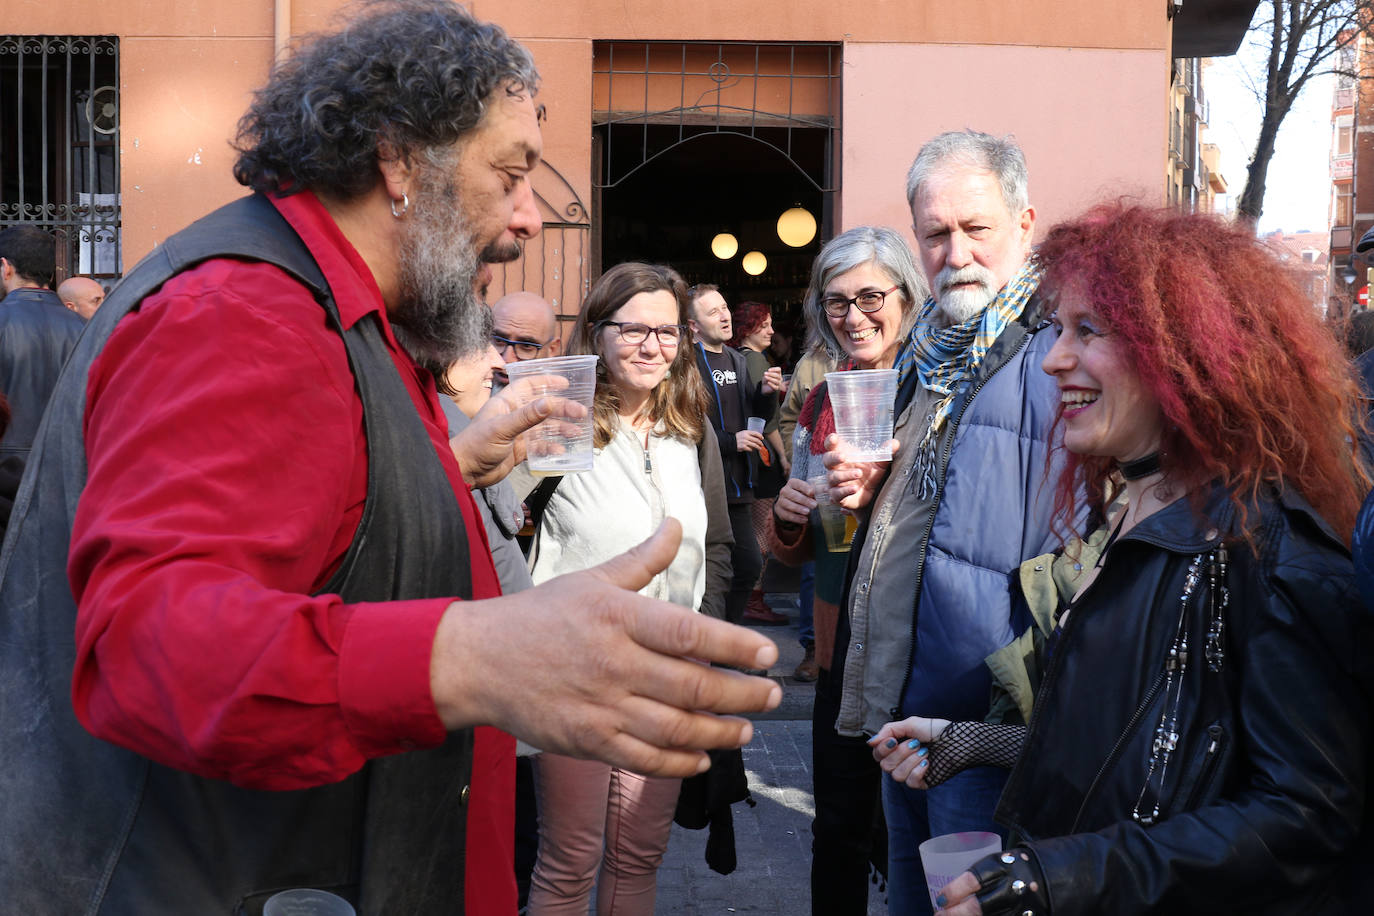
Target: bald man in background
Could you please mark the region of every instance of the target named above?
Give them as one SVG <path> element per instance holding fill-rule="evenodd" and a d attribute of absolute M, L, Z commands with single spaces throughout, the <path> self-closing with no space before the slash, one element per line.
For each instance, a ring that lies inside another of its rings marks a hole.
<path fill-rule="evenodd" d="M 551 305 L 535 293 L 520 291 L 505 295 L 491 306 L 493 321 L 492 341 L 505 362 L 558 356 L 561 352 L 562 341 L 558 337 L 557 315 Z"/>
<path fill-rule="evenodd" d="M 105 298 L 105 289 L 96 281 L 88 277 L 76 276 L 67 279 L 58 286 L 57 294 L 65 307 L 76 313 L 85 320 L 89 321 Z"/>

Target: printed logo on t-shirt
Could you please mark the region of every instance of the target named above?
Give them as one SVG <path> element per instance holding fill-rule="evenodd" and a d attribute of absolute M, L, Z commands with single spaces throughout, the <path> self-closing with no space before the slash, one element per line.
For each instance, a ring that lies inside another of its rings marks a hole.
<path fill-rule="evenodd" d="M 726 385 L 733 385 L 737 383 L 737 375 L 735 371 L 730 369 L 713 369 L 712 372 L 714 381 L 717 386 Z"/>

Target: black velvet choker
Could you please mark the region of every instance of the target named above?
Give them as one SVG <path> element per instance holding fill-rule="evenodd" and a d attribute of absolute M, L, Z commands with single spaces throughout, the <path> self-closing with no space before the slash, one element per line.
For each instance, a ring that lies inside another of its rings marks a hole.
<path fill-rule="evenodd" d="M 1133 481 L 1143 479 L 1159 472 L 1161 468 L 1159 451 L 1128 462 L 1118 462 L 1118 467 L 1123 477 L 1128 481 Z"/>

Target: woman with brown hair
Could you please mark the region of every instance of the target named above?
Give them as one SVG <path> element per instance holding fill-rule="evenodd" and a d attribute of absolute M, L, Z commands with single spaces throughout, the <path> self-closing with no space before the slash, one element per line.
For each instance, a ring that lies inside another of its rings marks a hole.
<path fill-rule="evenodd" d="M 1020 642 L 989 660 L 1012 701 L 1000 725 L 911 718 L 886 725 L 871 741 L 886 773 L 921 789 L 972 763 L 1014 764 L 997 816 L 1012 831 L 1011 849 L 980 861 L 945 887 L 936 902 L 949 914 L 1273 914 L 1362 912 L 1371 841 L 1368 776 L 1374 703 L 1374 623 L 1358 601 L 1348 543 L 1368 479 L 1356 459 L 1357 388 L 1336 339 L 1323 326 L 1276 257 L 1245 227 L 1202 216 L 1113 204 L 1054 229 L 1039 248 L 1059 338 L 1042 365 L 1061 390 L 1058 427 L 1069 456 L 1056 487 L 1062 522 L 1070 526 L 1076 502 L 1109 509 L 1060 552 L 1023 563 L 1011 584 L 1036 624 Z"/>
<path fill-rule="evenodd" d="M 640 592 L 722 617 L 730 576 L 730 528 L 716 438 L 705 428 L 706 393 L 697 371 L 687 321 L 690 308 L 685 283 L 671 267 L 631 262 L 612 267 L 594 284 L 577 318 L 571 353 L 599 356 L 593 413 L 595 458 L 592 470 L 563 477 L 544 506 L 531 558 L 534 583 L 593 566 L 643 541 L 669 516 L 679 519 L 683 534 L 677 557 Z M 681 780 L 647 777 L 596 762 L 542 753 L 534 762 L 541 842 L 529 899 L 530 914 L 586 914 L 594 886 L 600 916 L 650 916 L 654 911 L 656 872 L 665 852 Z"/>

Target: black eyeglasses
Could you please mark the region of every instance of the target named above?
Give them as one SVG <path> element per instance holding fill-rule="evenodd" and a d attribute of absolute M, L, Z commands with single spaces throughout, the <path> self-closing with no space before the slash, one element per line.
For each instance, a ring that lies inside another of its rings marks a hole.
<path fill-rule="evenodd" d="M 615 327 L 621 340 L 627 344 L 634 345 L 642 344 L 652 331 L 661 348 L 674 348 L 679 345 L 685 332 L 684 326 L 676 324 L 662 325 L 654 327 L 639 323 L 604 320 L 599 323 L 599 327 Z"/>
<path fill-rule="evenodd" d="M 829 317 L 840 318 L 846 317 L 851 306 L 855 306 L 863 313 L 872 313 L 881 309 L 885 301 L 885 297 L 900 288 L 899 284 L 885 291 L 865 291 L 852 298 L 847 298 L 836 296 L 829 296 L 822 299 L 821 304 L 825 312 Z"/>
<path fill-rule="evenodd" d="M 507 339 L 494 333 L 491 336 L 491 341 L 498 351 L 503 352 L 508 347 L 513 349 L 518 360 L 525 360 L 537 358 L 540 352 L 547 344 L 539 344 L 529 341 Z"/>

